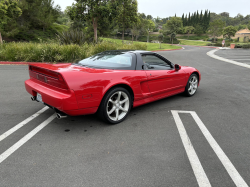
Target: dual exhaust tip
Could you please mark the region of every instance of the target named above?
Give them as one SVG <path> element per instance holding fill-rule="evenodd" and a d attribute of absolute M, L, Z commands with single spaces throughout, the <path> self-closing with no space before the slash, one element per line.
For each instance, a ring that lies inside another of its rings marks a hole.
<path fill-rule="evenodd" d="M 58 119 L 67 118 L 67 115 L 60 113 L 56 113 L 56 116 Z"/>
<path fill-rule="evenodd" d="M 36 96 L 32 96 L 31 99 L 32 101 L 36 101 Z"/>
<path fill-rule="evenodd" d="M 53 108 L 56 112 L 56 117 L 59 119 L 67 118 L 67 115 L 63 113 L 60 112 L 59 114 L 58 110 L 53 107 Z M 32 96 L 31 99 L 33 101 L 37 101 L 36 98 L 36 96 Z"/>

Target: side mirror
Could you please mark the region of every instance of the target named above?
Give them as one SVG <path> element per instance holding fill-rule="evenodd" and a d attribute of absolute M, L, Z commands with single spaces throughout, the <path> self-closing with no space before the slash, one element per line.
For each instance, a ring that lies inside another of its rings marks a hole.
<path fill-rule="evenodd" d="M 175 71 L 177 71 L 181 69 L 181 66 L 177 64 L 174 65 Z"/>

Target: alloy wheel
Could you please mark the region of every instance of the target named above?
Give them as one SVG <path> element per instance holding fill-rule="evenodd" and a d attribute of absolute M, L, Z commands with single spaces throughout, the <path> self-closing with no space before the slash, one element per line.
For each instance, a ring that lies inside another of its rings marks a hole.
<path fill-rule="evenodd" d="M 127 94 L 125 92 L 121 91 L 117 91 L 110 97 L 107 103 L 106 110 L 108 117 L 113 121 L 118 121 L 124 118 L 128 112 L 130 104 L 129 98 Z"/>
<path fill-rule="evenodd" d="M 198 87 L 198 80 L 196 76 L 194 74 L 194 77 L 193 75 L 189 81 L 189 86 L 188 91 L 190 95 L 196 94 L 195 93 Z"/>

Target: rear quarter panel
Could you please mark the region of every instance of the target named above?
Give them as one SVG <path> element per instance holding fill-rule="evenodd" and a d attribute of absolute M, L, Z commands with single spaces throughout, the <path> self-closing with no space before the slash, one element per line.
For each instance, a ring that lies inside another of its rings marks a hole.
<path fill-rule="evenodd" d="M 100 70 L 100 72 L 86 72 L 85 70 L 77 69 L 79 70 L 60 72 L 65 79 L 70 89 L 74 90 L 78 104 L 79 108 L 85 108 L 98 107 L 103 97 L 107 92 L 111 88 L 115 86 L 120 84 L 124 84 L 130 86 L 133 91 L 135 101 L 137 100 L 144 99 L 150 96 L 150 93 L 147 84 L 147 79 L 146 75 L 144 71 L 136 70 Z"/>

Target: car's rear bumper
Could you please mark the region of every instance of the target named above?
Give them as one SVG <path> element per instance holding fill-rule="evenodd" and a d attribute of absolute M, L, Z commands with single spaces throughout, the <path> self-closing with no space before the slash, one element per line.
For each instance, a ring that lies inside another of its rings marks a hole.
<path fill-rule="evenodd" d="M 25 81 L 25 87 L 28 93 L 29 93 L 33 96 L 37 96 L 37 93 L 41 94 L 43 102 L 50 106 L 55 108 L 60 111 L 72 116 L 80 115 L 91 114 L 95 113 L 97 111 L 98 107 L 91 108 L 87 108 L 79 109 L 75 94 L 73 90 L 69 90 L 69 92 L 67 93 L 63 93 L 49 88 L 35 82 L 29 79 Z"/>

